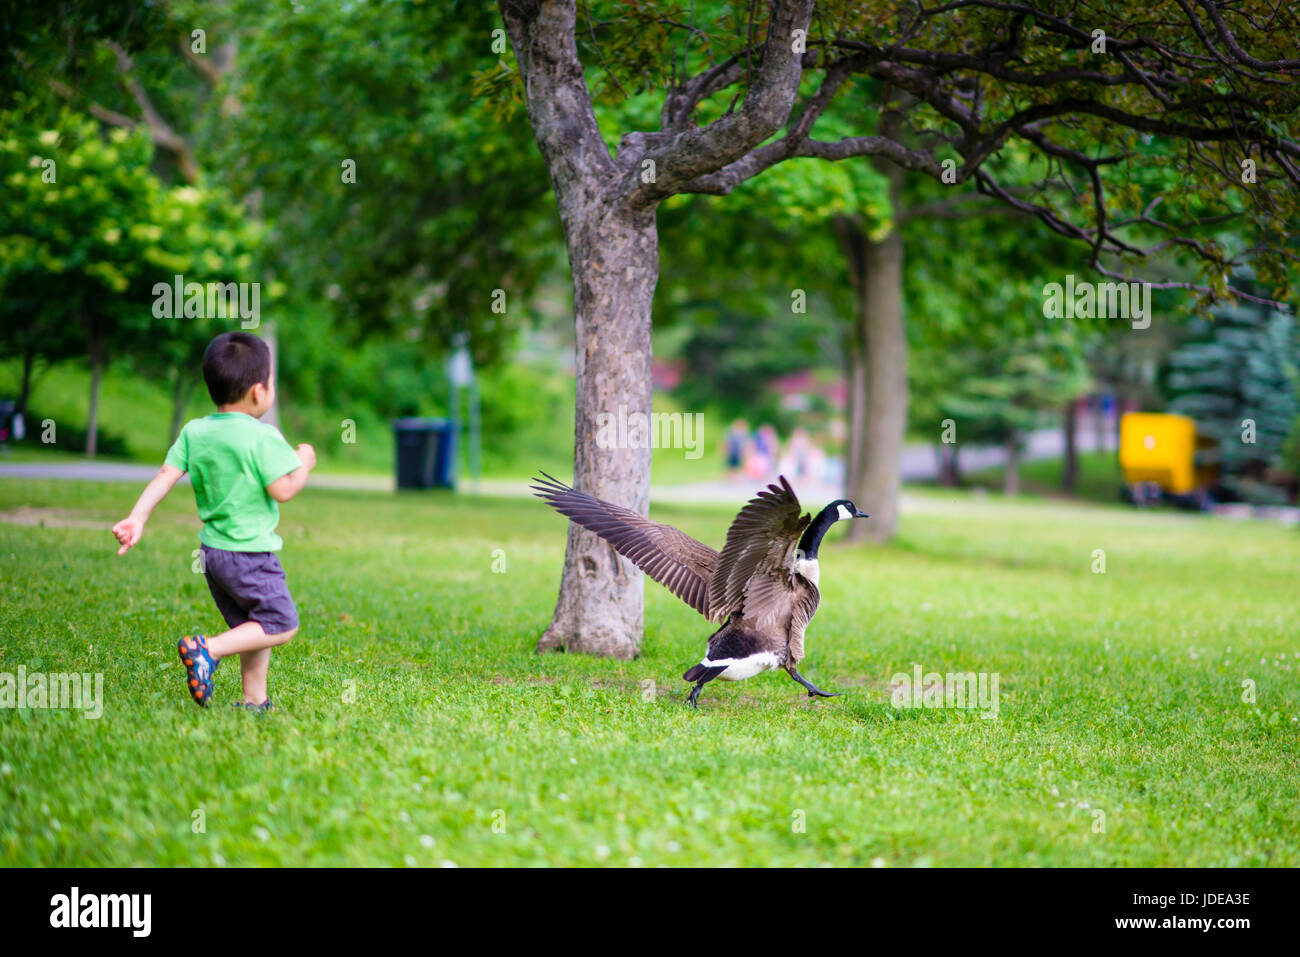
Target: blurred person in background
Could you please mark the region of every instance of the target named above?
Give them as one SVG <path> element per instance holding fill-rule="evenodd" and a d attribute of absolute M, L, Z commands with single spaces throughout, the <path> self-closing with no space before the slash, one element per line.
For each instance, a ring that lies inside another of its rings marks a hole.
<path fill-rule="evenodd" d="M 747 471 L 753 478 L 763 478 L 772 475 L 776 466 L 780 449 L 779 437 L 773 425 L 765 423 L 757 429 L 754 440 L 754 453 L 751 460 L 753 464 L 752 470 L 747 465 Z"/>
<path fill-rule="evenodd" d="M 751 443 L 750 429 L 746 420 L 738 418 L 732 422 L 725 439 L 725 448 L 726 464 L 729 480 L 738 480 L 741 476 L 741 470 L 746 460 L 747 446 Z"/>

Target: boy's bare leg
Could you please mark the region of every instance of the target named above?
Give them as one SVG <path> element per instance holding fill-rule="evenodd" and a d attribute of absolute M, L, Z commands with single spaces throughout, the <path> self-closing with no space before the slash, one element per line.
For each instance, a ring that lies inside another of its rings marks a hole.
<path fill-rule="evenodd" d="M 241 674 L 241 683 L 243 698 L 246 703 L 260 705 L 268 699 L 267 688 L 267 676 L 271 654 L 270 647 L 240 654 Z"/>
<path fill-rule="evenodd" d="M 208 652 L 214 660 L 237 654 L 241 661 L 241 681 L 244 701 L 255 704 L 261 704 L 268 699 L 266 687 L 271 648 L 287 643 L 297 634 L 297 628 L 281 633 L 268 635 L 257 621 L 248 621 L 216 636 L 207 639 Z"/>
<path fill-rule="evenodd" d="M 217 659 L 237 654 L 271 648 L 288 642 L 296 635 L 298 628 L 282 633 L 268 635 L 258 622 L 249 621 L 218 635 L 207 638 L 208 651 L 212 658 Z"/>

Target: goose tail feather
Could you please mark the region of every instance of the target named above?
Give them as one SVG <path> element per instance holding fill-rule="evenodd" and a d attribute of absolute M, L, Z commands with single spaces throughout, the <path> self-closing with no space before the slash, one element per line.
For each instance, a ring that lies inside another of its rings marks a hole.
<path fill-rule="evenodd" d="M 693 666 L 683 675 L 683 679 L 689 682 L 709 682 L 727 670 L 727 665 L 707 665 L 702 662 Z"/>

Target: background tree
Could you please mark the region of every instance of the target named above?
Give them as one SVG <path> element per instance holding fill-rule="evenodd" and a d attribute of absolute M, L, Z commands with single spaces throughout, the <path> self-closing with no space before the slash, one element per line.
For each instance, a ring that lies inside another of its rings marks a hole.
<path fill-rule="evenodd" d="M 1008 350 L 1015 343 L 1026 344 L 1044 329 L 1042 288 L 1077 266 L 1078 250 L 1074 242 L 1051 232 L 1033 236 L 1033 221 L 1021 212 L 975 194 L 952 195 L 944 186 L 923 178 L 911 178 L 904 192 L 904 207 L 897 213 L 904 246 L 921 251 L 905 261 L 903 297 L 913 318 L 908 320 L 908 432 L 912 438 L 935 444 L 941 484 L 957 485 L 961 448 L 980 442 L 1002 444 L 1006 436 L 971 427 L 962 428 L 956 441 L 945 441 L 946 402 L 970 376 L 988 373 L 981 357 Z M 1108 322 L 1078 320 L 1080 330 L 1101 330 Z"/>
<path fill-rule="evenodd" d="M 269 233 L 252 258 L 226 261 L 238 273 L 223 277 L 284 290 L 259 334 L 279 333 L 280 392 L 341 406 L 341 415 L 366 417 L 375 426 L 404 407 L 446 402 L 440 359 L 455 335 L 467 330 L 479 366 L 497 363 L 526 319 L 525 297 L 556 257 L 539 158 L 521 147 L 530 137 L 523 117 L 505 118 L 475 93 L 496 18 L 482 3 L 456 2 L 416 11 L 411 5 L 371 2 L 345 5 L 313 0 L 285 7 L 244 0 L 175 0 L 146 7 L 104 0 L 70 11 L 65 29 L 54 17 L 25 18 L 13 33 L 14 77 L 29 94 L 72 104 L 108 127 L 140 132 L 156 145 L 151 164 L 161 179 L 227 194 L 250 229 Z M 174 419 L 188 396 L 177 369 L 160 369 L 160 361 L 193 362 L 194 343 L 179 351 L 153 350 L 140 354 L 140 366 L 175 383 Z M 400 394 L 365 382 L 331 352 L 346 344 L 357 367 L 378 363 L 410 390 Z M 314 425 L 311 438 L 339 437 Z M 289 419 L 300 429 L 309 424 L 290 410 Z"/>
<path fill-rule="evenodd" d="M 415 6 L 386 3 L 307 3 L 290 7 L 238 3 L 239 66 L 218 89 L 238 89 L 241 110 L 221 121 L 222 138 L 212 140 L 213 160 L 237 194 L 256 197 L 258 213 L 273 223 L 265 268 L 278 276 L 293 276 L 292 294 L 326 303 L 347 339 L 394 334 L 426 345 L 430 359 L 444 354 L 457 335 L 466 331 L 477 363 L 495 363 L 526 316 L 527 295 L 554 260 L 554 209 L 545 199 L 544 167 L 536 155 L 523 149 L 530 135 L 522 115 L 505 116 L 488 97 L 474 95 L 483 84 L 497 22 L 489 6 L 462 2 Z"/>
<path fill-rule="evenodd" d="M 184 277 L 185 284 L 231 283 L 233 277 L 249 275 L 261 250 L 264 230 L 260 221 L 247 217 L 239 203 L 223 189 L 182 186 L 159 193 L 148 235 L 158 241 L 145 251 L 141 276 L 152 287 L 158 283 L 173 283 L 175 275 Z M 173 442 L 183 424 L 187 402 L 199 387 L 197 372 L 201 367 L 202 355 L 211 339 L 221 332 L 244 327 L 242 317 L 227 311 L 225 305 L 214 300 L 218 314 L 206 313 L 201 316 L 156 317 L 135 342 L 125 344 L 133 367 L 142 373 L 169 385 L 173 397 L 169 434 Z M 285 294 L 281 283 L 259 283 L 259 310 L 275 316 Z M 253 331 L 266 335 L 260 325 Z"/>
<path fill-rule="evenodd" d="M 869 4 L 826 4 L 813 26 L 811 0 L 776 0 L 764 14 L 757 3 L 726 9 L 703 38 L 686 11 L 655 6 L 623 9 L 616 25 L 624 47 L 612 65 L 601 54 L 598 16 L 579 29 L 575 3 L 499 0 L 521 76 L 529 119 L 551 177 L 573 273 L 578 367 L 574 480 L 581 489 L 643 511 L 647 508 L 649 449 L 601 450 L 593 442 L 597 412 L 614 407 L 649 409 L 650 317 L 658 263 L 654 210 L 663 199 L 683 191 L 722 195 L 778 163 L 799 156 L 838 159 L 867 155 L 952 185 L 973 181 L 979 190 L 1036 217 L 1048 228 L 1088 244 L 1092 269 L 1117 274 L 1115 258 L 1135 260 L 1176 242 L 1205 259 L 1205 292 L 1223 292 L 1223 265 L 1241 250 L 1221 248 L 1207 232 L 1229 214 L 1246 219 L 1265 246 L 1280 237 L 1297 206 L 1300 152 L 1292 129 L 1298 93 L 1284 79 L 1300 62 L 1289 58 L 1280 36 L 1297 25 L 1295 15 L 1260 4 L 1257 18 L 1233 9 L 1231 27 L 1215 3 L 1154 2 L 1138 18 L 1089 3 L 1061 15 L 1053 8 L 975 2 L 921 9 Z M 641 577 L 597 545 L 595 536 L 571 530 L 557 608 L 538 648 L 568 648 L 624 657 L 636 654 L 641 634 Z M 624 132 L 612 156 L 601 136 L 578 47 L 587 37 L 618 88 L 663 89 L 658 130 Z M 835 140 L 814 139 L 815 125 L 830 103 L 857 76 L 877 85 L 884 123 Z M 1076 197 L 1061 205 L 1040 185 L 1007 183 L 1000 152 L 1013 140 L 1035 151 Z M 1160 219 L 1124 166 L 1172 167 L 1193 199 L 1168 198 Z M 883 317 L 877 352 L 900 354 L 903 324 Z M 901 441 L 891 434 L 880 467 L 897 474 Z M 1276 286 L 1282 275 L 1281 256 L 1257 260 Z M 1239 160 L 1254 159 L 1254 183 L 1243 182 Z M 1223 196 L 1226 204 L 1207 218 L 1205 196 Z M 662 52 L 673 31 L 685 37 L 685 46 Z M 859 503 L 874 513 L 879 506 L 870 487 Z"/>
<path fill-rule="evenodd" d="M 9 136 L 0 143 L 0 177 L 6 184 L 6 202 L 0 206 L 0 289 L 7 339 L 15 342 L 26 360 L 59 358 L 73 351 L 88 357 L 91 374 L 87 410 L 86 455 L 96 453 L 99 388 L 109 354 L 147 323 L 149 293 L 138 279 L 154 223 L 152 216 L 161 186 L 147 172 L 148 141 L 120 130 L 105 142 L 95 121 L 64 110 L 47 126 L 37 114 L 9 112 Z"/>
<path fill-rule="evenodd" d="M 939 401 L 940 412 L 954 421 L 958 441 L 979 444 L 1001 443 L 1005 449 L 1004 492 L 1009 495 L 1019 494 L 1019 463 L 1022 444 L 1027 434 L 1058 415 L 1061 407 L 1087 393 L 1093 383 L 1086 359 L 1087 340 L 1073 328 L 1066 326 L 1004 341 L 995 347 L 964 355 L 960 364 L 963 374 L 951 382 Z"/>
<path fill-rule="evenodd" d="M 1165 384 L 1170 397 L 1169 410 L 1193 417 L 1199 433 L 1216 441 L 1223 488 L 1233 495 L 1249 501 L 1278 502 L 1286 495 L 1263 481 L 1267 471 L 1281 466 L 1286 440 L 1295 428 L 1300 406 L 1297 396 L 1297 371 L 1300 366 L 1300 347 L 1292 314 L 1256 303 L 1219 305 L 1210 316 L 1198 319 L 1189 329 L 1189 340 L 1169 354 Z"/>
<path fill-rule="evenodd" d="M 107 362 L 115 353 L 130 357 L 142 371 L 170 382 L 192 378 L 204 345 L 219 328 L 234 327 L 239 318 L 188 317 L 174 310 L 172 315 L 156 315 L 154 286 L 182 273 L 188 282 L 218 281 L 249 267 L 258 237 L 226 194 L 188 186 L 168 187 L 149 171 L 154 147 L 144 134 L 115 128 L 105 137 L 98 121 L 65 108 L 49 114 L 40 105 L 32 104 L 4 113 L 10 135 L 0 143 L 0 178 L 8 187 L 0 220 L 0 335 L 24 361 L 23 407 L 35 360 L 55 361 L 77 355 L 88 357 L 91 373 L 85 452 L 93 457 L 97 449 L 99 388 Z M 175 431 L 184 404 L 176 403 L 172 424 Z M 268 304 L 274 291 L 267 289 L 262 302 Z"/>
<path fill-rule="evenodd" d="M 757 421 L 770 420 L 783 429 L 788 426 L 779 402 L 781 397 L 771 389 L 772 380 L 807 368 L 839 350 L 840 331 L 832 317 L 824 314 L 803 317 L 803 321 L 792 323 L 788 315 L 772 314 L 773 296 L 767 296 L 758 315 L 738 308 L 734 301 L 708 300 L 681 304 L 676 309 L 687 329 L 679 350 L 685 362 L 680 384 L 674 392 L 690 410 L 714 406 L 727 418 L 740 416 Z"/>

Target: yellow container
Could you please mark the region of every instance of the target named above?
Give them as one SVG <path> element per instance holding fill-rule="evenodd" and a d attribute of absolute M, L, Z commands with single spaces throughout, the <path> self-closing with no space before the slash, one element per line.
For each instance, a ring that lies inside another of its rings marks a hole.
<path fill-rule="evenodd" d="M 1179 415 L 1150 413 L 1127 413 L 1122 416 L 1120 426 L 1120 463 L 1126 482 L 1133 484 L 1141 482 L 1154 482 L 1170 493 L 1182 495 L 1192 492 L 1210 476 L 1206 471 L 1197 469 L 1195 460 L 1198 443 L 1195 424 L 1191 418 Z"/>

